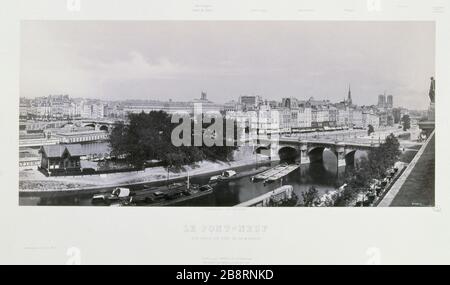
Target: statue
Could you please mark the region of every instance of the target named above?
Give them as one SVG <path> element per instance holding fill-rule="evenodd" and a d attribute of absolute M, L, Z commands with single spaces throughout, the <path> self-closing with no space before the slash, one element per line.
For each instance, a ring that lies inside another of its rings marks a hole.
<path fill-rule="evenodd" d="M 428 111 L 428 120 L 430 121 L 434 121 L 435 119 L 435 81 L 434 77 L 429 78 L 431 79 L 429 94 L 430 100 L 431 101 L 430 104 Z"/>
<path fill-rule="evenodd" d="M 430 77 L 431 80 L 429 94 L 430 102 L 427 114 L 427 120 L 422 120 L 424 121 L 419 122 L 419 127 L 422 131 L 419 137 L 419 140 L 423 140 L 427 138 L 432 132 L 435 128 L 435 81 L 434 77 Z"/>
<path fill-rule="evenodd" d="M 431 102 L 431 103 L 435 103 L 435 81 L 434 77 L 429 78 L 431 79 L 429 94 L 429 95 Z"/>

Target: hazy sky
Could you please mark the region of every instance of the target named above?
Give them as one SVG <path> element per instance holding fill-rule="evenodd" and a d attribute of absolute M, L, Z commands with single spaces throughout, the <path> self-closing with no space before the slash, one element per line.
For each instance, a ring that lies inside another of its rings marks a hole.
<path fill-rule="evenodd" d="M 75 21 L 23 21 L 21 27 L 21 96 L 32 97 L 54 94 L 68 94 L 74 97 L 85 97 L 105 99 L 135 99 L 188 100 L 199 97 L 202 90 L 206 90 L 210 101 L 225 102 L 243 95 L 255 94 L 267 99 L 278 99 L 293 96 L 303 100 L 313 96 L 318 99 L 343 100 L 351 83 L 353 102 L 360 105 L 376 104 L 378 94 L 385 92 L 394 95 L 394 106 L 425 109 L 428 105 L 429 77 L 434 76 L 435 36 L 434 22 L 323 22 L 301 21 Z"/>

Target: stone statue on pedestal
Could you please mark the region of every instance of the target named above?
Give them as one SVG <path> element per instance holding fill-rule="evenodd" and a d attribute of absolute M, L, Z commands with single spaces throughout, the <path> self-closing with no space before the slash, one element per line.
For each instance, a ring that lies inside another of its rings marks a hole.
<path fill-rule="evenodd" d="M 432 133 L 435 128 L 435 81 L 434 77 L 431 77 L 430 89 L 429 92 L 430 104 L 428 109 L 427 120 L 422 121 L 422 119 L 419 123 L 419 127 L 422 131 L 420 135 L 419 136 L 419 140 L 421 140 L 425 139 Z"/>
<path fill-rule="evenodd" d="M 434 77 L 429 78 L 431 79 L 429 94 L 429 95 L 431 102 L 431 103 L 435 103 L 435 81 Z"/>
<path fill-rule="evenodd" d="M 429 78 L 431 79 L 429 94 L 430 100 L 431 101 L 430 104 L 428 111 L 428 120 L 430 121 L 434 121 L 435 119 L 435 81 L 434 77 Z"/>

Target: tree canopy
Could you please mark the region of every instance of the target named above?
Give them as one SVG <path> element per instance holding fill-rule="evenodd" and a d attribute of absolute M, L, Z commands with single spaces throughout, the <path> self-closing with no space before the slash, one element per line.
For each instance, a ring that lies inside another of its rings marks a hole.
<path fill-rule="evenodd" d="M 406 114 L 404 116 L 403 114 L 401 121 L 402 119 L 403 129 L 405 131 L 407 130 L 410 129 L 411 125 L 410 124 L 410 116 Z"/>
<path fill-rule="evenodd" d="M 232 153 L 236 146 L 218 146 L 207 146 L 203 143 L 199 146 L 175 146 L 171 140 L 171 134 L 178 123 L 172 123 L 170 115 L 162 111 L 153 111 L 148 113 L 128 114 L 128 124 L 119 123 L 113 128 L 110 137 L 110 145 L 112 150 L 112 154 L 118 156 L 124 156 L 127 161 L 137 168 L 141 168 L 145 166 L 145 162 L 151 160 L 157 160 L 167 166 L 178 167 L 205 159 L 226 161 L 232 159 Z M 190 119 L 191 131 L 190 135 L 194 136 L 193 128 L 194 124 L 192 119 Z M 210 122 L 212 123 L 202 124 L 203 130 L 215 121 Z"/>
<path fill-rule="evenodd" d="M 320 201 L 320 198 L 318 190 L 313 186 L 310 186 L 308 190 L 305 192 L 303 192 L 301 193 L 303 201 L 303 206 L 310 207 L 316 206 L 319 205 Z"/>
<path fill-rule="evenodd" d="M 370 137 L 370 134 L 374 132 L 374 128 L 370 123 L 368 126 L 368 134 Z"/>
<path fill-rule="evenodd" d="M 391 133 L 380 146 L 371 150 L 369 153 L 368 158 L 361 158 L 354 169 L 350 170 L 346 173 L 345 182 L 348 185 L 335 202 L 334 206 L 344 206 L 355 198 L 361 189 L 367 189 L 374 178 L 375 179 L 380 179 L 384 177 L 387 170 L 388 169 L 393 166 L 398 159 L 401 153 L 399 149 L 400 145 L 397 138 Z"/>
<path fill-rule="evenodd" d="M 398 140 L 393 134 L 389 134 L 386 138 L 384 143 L 383 143 L 377 148 L 371 150 L 368 157 L 368 165 L 372 178 L 380 179 L 385 173 L 388 168 L 392 167 L 399 157 L 401 153 L 399 149 L 400 145 Z"/>

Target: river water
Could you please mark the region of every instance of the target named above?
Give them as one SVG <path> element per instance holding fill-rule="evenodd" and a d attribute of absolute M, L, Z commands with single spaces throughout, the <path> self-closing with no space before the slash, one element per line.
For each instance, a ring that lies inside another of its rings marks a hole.
<path fill-rule="evenodd" d="M 328 192 L 327 191 L 336 189 L 340 184 L 344 175 L 345 167 L 339 167 L 339 177 L 336 170 L 337 163 L 334 154 L 325 152 L 323 162 L 317 162 L 303 165 L 298 169 L 292 172 L 278 181 L 265 185 L 261 182 L 255 183 L 250 180 L 250 176 L 244 177 L 226 182 L 220 183 L 216 186 L 211 194 L 194 199 L 188 200 L 174 205 L 177 206 L 233 206 L 259 196 L 275 189 L 283 185 L 292 185 L 297 196 L 301 199 L 301 193 L 308 190 L 312 186 L 316 187 L 320 194 Z M 191 182 L 203 184 L 208 182 L 209 177 L 198 177 Z M 256 168 L 252 165 L 251 169 Z"/>

